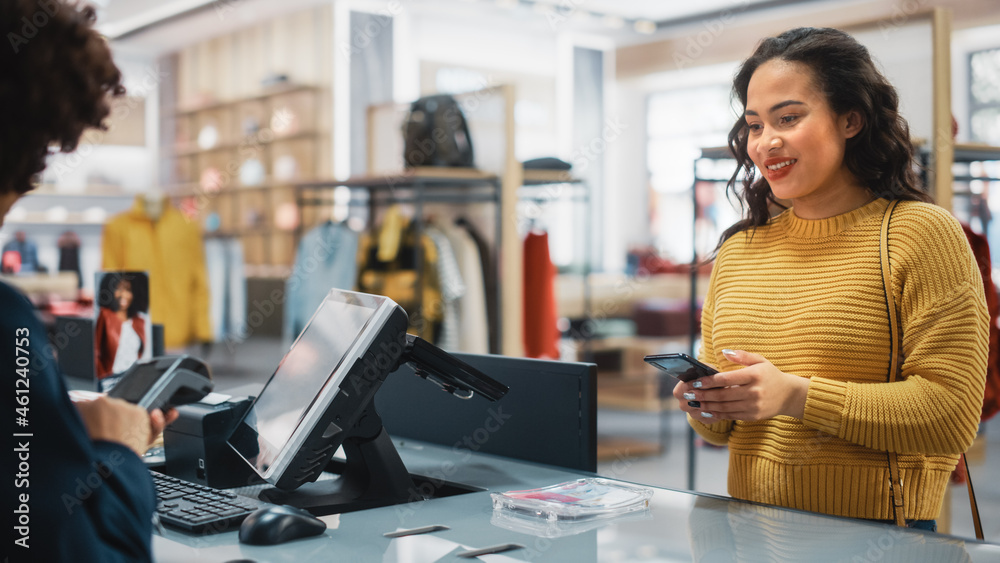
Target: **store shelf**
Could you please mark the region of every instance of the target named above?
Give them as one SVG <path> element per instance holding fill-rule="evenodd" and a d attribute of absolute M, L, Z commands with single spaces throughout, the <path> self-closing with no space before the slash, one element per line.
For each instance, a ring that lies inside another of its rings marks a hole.
<path fill-rule="evenodd" d="M 179 157 L 194 156 L 199 154 L 243 150 L 257 146 L 262 146 L 285 142 L 314 138 L 323 132 L 315 130 L 308 130 L 286 135 L 271 135 L 261 138 L 258 133 L 249 134 L 238 143 L 222 143 L 206 148 L 202 148 L 194 144 L 187 143 L 164 149 L 164 151 Z"/>
<path fill-rule="evenodd" d="M 954 162 L 1000 161 L 1000 147 L 992 146 L 983 144 L 961 143 L 955 143 L 954 150 L 955 155 Z"/>
<path fill-rule="evenodd" d="M 258 95 L 229 100 L 219 100 L 203 104 L 175 108 L 174 116 L 185 116 L 207 111 L 226 108 L 243 103 L 258 101 L 264 101 L 275 96 L 306 91 L 314 91 L 319 89 L 319 86 L 304 84 L 289 84 L 268 89 Z"/>
<path fill-rule="evenodd" d="M 582 183 L 582 179 L 574 177 L 569 171 L 555 170 L 542 170 L 531 169 L 523 171 L 523 184 L 526 186 L 532 186 L 541 184 L 578 183 Z"/>
<path fill-rule="evenodd" d="M 301 188 L 326 188 L 343 186 L 348 187 L 364 188 L 374 190 L 413 187 L 418 185 L 432 187 L 451 187 L 465 184 L 469 182 L 495 182 L 499 180 L 496 175 L 485 171 L 473 168 L 423 167 L 416 167 L 395 172 L 376 175 L 360 175 L 341 180 L 330 179 L 298 182 L 297 186 Z"/>

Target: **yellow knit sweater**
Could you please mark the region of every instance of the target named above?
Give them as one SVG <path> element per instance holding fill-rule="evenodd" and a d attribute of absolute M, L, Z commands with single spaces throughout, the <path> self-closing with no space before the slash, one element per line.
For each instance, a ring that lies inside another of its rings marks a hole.
<path fill-rule="evenodd" d="M 782 371 L 811 379 L 803 420 L 782 416 L 756 422 L 724 421 L 709 425 L 689 419 L 696 431 L 711 443 L 730 446 L 728 491 L 735 498 L 843 516 L 874 519 L 893 519 L 890 497 L 887 451 L 898 452 L 906 519 L 933 519 L 938 516 L 949 475 L 977 432 L 985 384 L 989 321 L 980 273 L 959 223 L 939 206 L 904 201 L 895 209 L 889 231 L 890 270 L 894 297 L 902 330 L 902 372 L 898 382 L 888 384 L 890 337 L 879 259 L 880 225 L 888 201 L 879 199 L 848 213 L 823 220 L 801 220 L 789 209 L 753 233 L 739 233 L 728 240 L 720 250 L 703 310 L 701 360 L 725 371 L 741 368 L 721 355 L 723 348 L 745 350 L 763 355 Z"/>

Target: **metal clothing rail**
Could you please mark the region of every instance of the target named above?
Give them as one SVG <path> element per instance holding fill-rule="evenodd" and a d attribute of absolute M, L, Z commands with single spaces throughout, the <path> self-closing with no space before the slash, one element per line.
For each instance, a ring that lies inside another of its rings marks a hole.
<path fill-rule="evenodd" d="M 450 204 L 493 203 L 495 208 L 494 271 L 499 276 L 500 268 L 500 243 L 502 239 L 501 188 L 501 179 L 497 176 L 473 169 L 440 169 L 416 168 L 393 174 L 352 177 L 344 180 L 313 181 L 300 183 L 295 186 L 296 201 L 300 210 L 307 207 L 333 204 L 332 190 L 341 187 L 363 190 L 368 194 L 366 198 L 357 198 L 352 195 L 349 205 L 356 207 L 367 207 L 369 211 L 369 225 L 374 225 L 377 207 L 399 203 L 414 205 L 413 224 L 419 239 L 425 230 L 424 204 Z M 422 245 L 418 243 L 415 248 L 418 306 L 422 308 L 424 278 L 422 273 L 423 255 Z M 497 313 L 490 329 L 491 334 L 502 335 L 501 295 L 499 279 L 495 285 Z M 304 227 L 301 220 L 296 228 L 297 240 L 301 239 Z M 491 353 L 500 353 L 499 348 L 494 351 L 491 338 Z"/>

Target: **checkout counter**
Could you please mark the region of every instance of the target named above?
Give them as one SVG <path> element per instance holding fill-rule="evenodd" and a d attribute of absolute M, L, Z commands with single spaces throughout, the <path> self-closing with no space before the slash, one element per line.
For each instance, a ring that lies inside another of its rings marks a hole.
<path fill-rule="evenodd" d="M 323 517 L 329 527 L 323 535 L 274 546 L 252 546 L 238 543 L 236 531 L 198 536 L 167 530 L 153 537 L 153 560 L 162 563 L 253 561 L 261 563 L 356 562 L 420 562 L 469 561 L 456 555 L 461 552 L 501 544 L 520 544 L 523 548 L 479 557 L 483 561 L 568 561 L 579 563 L 606 561 L 731 561 L 958 562 L 1000 562 L 1000 546 L 927 532 L 759 505 L 702 494 L 656 488 L 647 512 L 614 519 L 545 525 L 522 529 L 494 515 L 489 492 L 537 488 L 594 474 L 421 442 L 393 439 L 396 447 L 410 472 L 427 477 L 432 483 L 455 482 L 482 489 L 473 493 Z M 448 526 L 447 530 L 390 539 L 384 533 L 435 525 Z M 253 494 L 253 487 L 235 490 Z"/>
<path fill-rule="evenodd" d="M 160 563 L 256 561 L 260 563 L 461 561 L 471 551 L 515 543 L 517 548 L 477 557 L 484 561 L 567 561 L 575 563 L 606 561 L 811 561 L 931 562 L 1000 561 L 1000 545 L 966 540 L 933 533 L 754 504 L 702 494 L 655 488 L 647 509 L 608 519 L 561 521 L 511 517 L 493 510 L 490 493 L 539 488 L 596 475 L 596 370 L 595 365 L 456 354 L 445 365 L 433 353 L 419 355 L 418 341 L 408 362 L 378 388 L 341 386 L 339 398 L 358 398 L 368 388 L 373 404 L 369 412 L 367 402 L 332 412 L 345 414 L 365 407 L 361 421 L 376 419 L 381 456 L 366 458 L 381 462 L 392 457 L 382 451 L 395 449 L 403 466 L 393 499 L 427 499 L 410 502 L 321 516 L 327 527 L 322 535 L 271 546 L 239 544 L 236 530 L 196 536 L 166 529 L 153 536 L 153 556 Z M 329 319 L 329 331 L 318 330 L 313 342 L 307 327 L 271 381 L 281 399 L 297 393 L 287 385 L 301 380 L 283 375 L 285 369 L 298 374 L 337 374 L 341 369 L 288 360 L 300 350 L 306 360 L 340 356 L 313 353 L 326 347 L 331 333 L 344 330 L 335 289 L 309 325 Z M 491 400 L 455 400 L 462 385 L 484 387 L 488 373 L 510 388 Z M 229 440 L 239 452 L 243 443 L 236 438 L 252 417 L 270 387 L 265 387 Z M 269 495 L 268 484 L 229 489 L 246 496 Z M 341 427 L 322 418 L 307 430 L 325 429 L 340 437 Z M 385 534 L 436 526 L 442 530 L 390 538 Z M 310 472 L 331 468 L 312 461 L 313 449 L 305 457 Z M 627 466 L 612 465 L 610 478 L 622 477 Z M 454 375 L 432 386 L 422 379 Z M 365 428 L 363 423 L 345 422 L 348 428 Z M 463 370 L 461 379 L 452 373 L 458 365 Z M 318 483 L 320 491 L 338 483 Z M 357 382 L 349 373 L 342 381 Z M 351 455 L 346 443 L 349 473 Z M 167 467 L 172 454 L 167 446 Z M 332 478 L 325 471 L 318 479 Z"/>

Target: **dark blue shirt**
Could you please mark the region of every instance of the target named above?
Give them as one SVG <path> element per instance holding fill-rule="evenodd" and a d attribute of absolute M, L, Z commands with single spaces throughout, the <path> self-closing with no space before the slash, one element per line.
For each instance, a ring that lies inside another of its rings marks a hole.
<path fill-rule="evenodd" d="M 152 514 L 156 505 L 151 476 L 139 457 L 123 444 L 90 440 L 79 413 L 70 400 L 42 325 L 26 297 L 0 282 L 0 372 L 3 376 L 6 432 L 2 475 L 4 494 L 3 501 L 10 523 L 3 551 L 10 561 L 105 561 L 151 561 Z"/>

